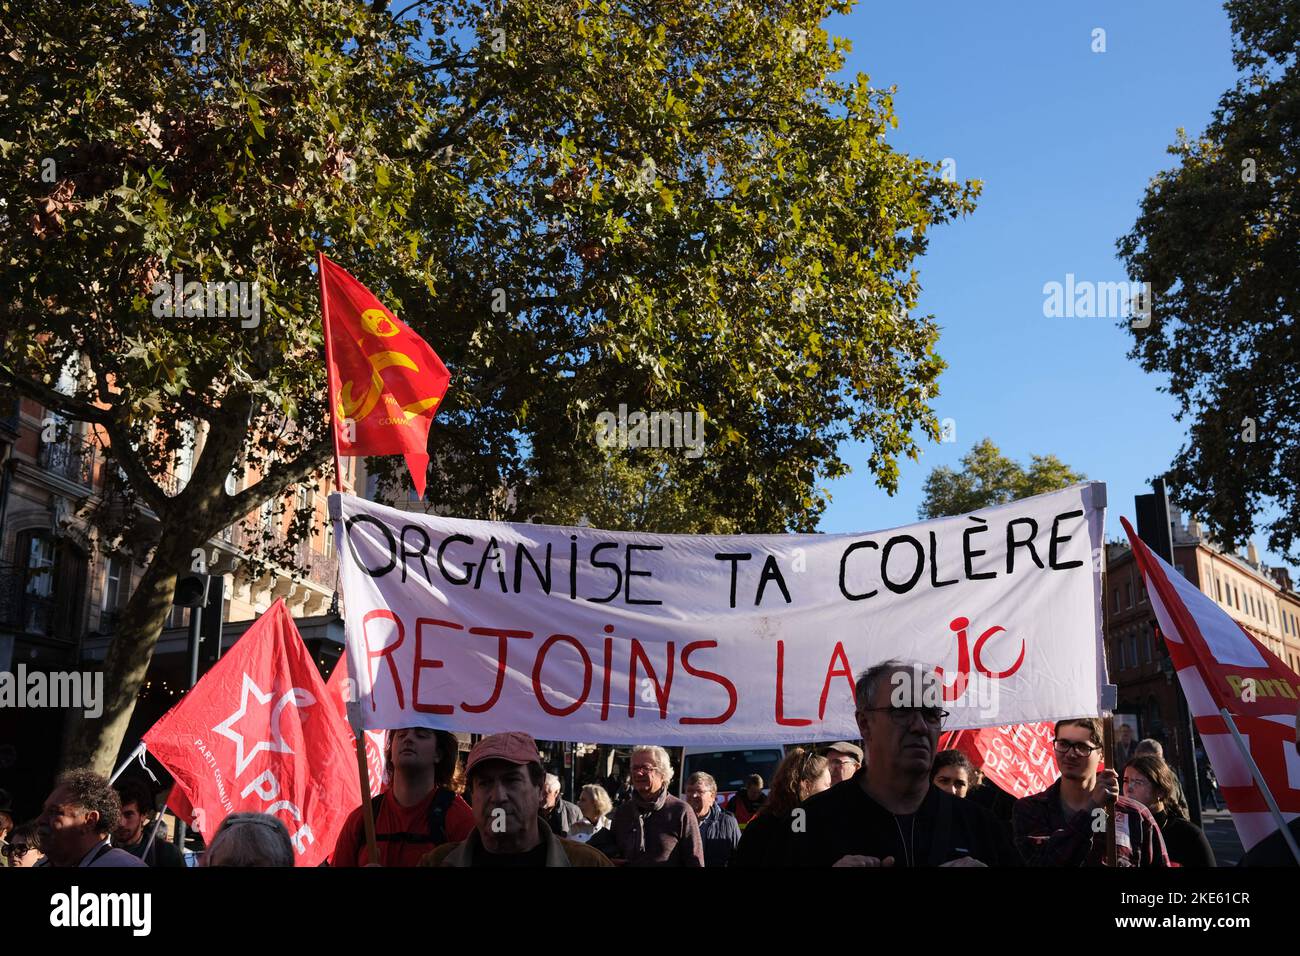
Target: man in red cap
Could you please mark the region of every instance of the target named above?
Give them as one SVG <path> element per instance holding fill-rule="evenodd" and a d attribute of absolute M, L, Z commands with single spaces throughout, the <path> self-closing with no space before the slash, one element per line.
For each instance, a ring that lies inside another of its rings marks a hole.
<path fill-rule="evenodd" d="M 465 768 L 476 828 L 463 841 L 441 845 L 423 858 L 421 866 L 465 867 L 568 866 L 613 866 L 607 858 L 596 849 L 556 836 L 539 816 L 545 774 L 535 741 L 529 734 L 510 732 L 484 737 L 471 751 Z"/>

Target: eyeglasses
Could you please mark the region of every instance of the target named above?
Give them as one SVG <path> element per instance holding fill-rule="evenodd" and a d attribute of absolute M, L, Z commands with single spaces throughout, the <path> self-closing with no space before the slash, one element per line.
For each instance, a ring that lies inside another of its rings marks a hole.
<path fill-rule="evenodd" d="M 34 847 L 24 844 L 10 843 L 1 848 L 0 850 L 6 857 L 23 856 Z"/>
<path fill-rule="evenodd" d="M 1086 757 L 1103 748 L 1086 741 L 1070 741 L 1058 738 L 1053 740 L 1053 747 L 1057 753 L 1064 754 L 1072 751 L 1076 756 Z"/>
<path fill-rule="evenodd" d="M 888 713 L 895 723 L 902 726 L 910 725 L 917 714 L 920 714 L 925 723 L 930 726 L 939 727 L 951 712 L 934 707 L 878 707 L 876 708 L 864 708 L 862 712 L 873 712 L 882 711 Z"/>

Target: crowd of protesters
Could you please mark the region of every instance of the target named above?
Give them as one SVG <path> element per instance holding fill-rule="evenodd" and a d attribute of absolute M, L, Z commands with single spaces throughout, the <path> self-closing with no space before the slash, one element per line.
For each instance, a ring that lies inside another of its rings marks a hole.
<path fill-rule="evenodd" d="M 674 770 L 667 750 L 656 745 L 633 748 L 629 774 L 582 786 L 576 804 L 563 798 L 559 778 L 545 771 L 536 741 L 524 732 L 499 733 L 479 739 L 462 765 L 456 737 L 445 731 L 407 727 L 389 733 L 385 754 L 387 789 L 370 801 L 379 860 L 372 863 L 363 825 L 364 806 L 355 807 L 339 833 L 329 865 L 405 867 L 626 866 L 633 867 L 914 866 L 1215 866 L 1215 856 L 1204 833 L 1189 821 L 1182 789 L 1156 741 L 1132 742 L 1130 731 L 1119 736 L 1120 768 L 1102 767 L 1103 723 L 1098 717 L 1063 720 L 1054 727 L 1053 751 L 1061 777 L 1043 792 L 1015 800 L 985 780 L 962 751 L 936 751 L 946 712 L 934 706 L 900 706 L 891 690 L 909 666 L 893 660 L 864 671 L 855 684 L 856 719 L 864 747 L 841 741 L 819 749 L 793 747 L 779 764 L 769 786 L 756 774 L 723 807 L 712 775 L 696 771 L 684 781 L 681 800 L 670 793 Z M 0 862 L 13 867 L 174 867 L 184 865 L 177 848 L 165 837 L 150 789 L 131 779 L 114 786 L 88 769 L 62 773 L 36 821 L 19 825 L 0 811 Z M 224 819 L 203 853 L 202 866 L 293 866 L 295 854 L 286 825 L 271 814 L 232 813 Z M 1286 864 L 1279 833 L 1242 862 Z M 1117 832 L 1112 860 L 1107 860 L 1109 828 Z"/>

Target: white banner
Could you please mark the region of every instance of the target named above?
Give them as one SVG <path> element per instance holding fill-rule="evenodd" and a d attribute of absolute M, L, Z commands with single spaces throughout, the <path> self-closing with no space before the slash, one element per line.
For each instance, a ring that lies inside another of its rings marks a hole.
<path fill-rule="evenodd" d="M 365 725 L 372 730 L 416 725 L 481 733 L 519 730 L 541 739 L 592 742 L 733 745 L 855 738 L 853 676 L 893 657 L 916 664 L 924 703 L 948 710 L 948 728 L 1005 725 L 1098 714 L 1105 676 L 1099 603 L 1106 486 L 1090 483 L 967 515 L 865 534 L 712 536 L 660 535 L 444 518 L 396 510 L 351 496 L 329 497 L 339 551 L 348 643 Z"/>

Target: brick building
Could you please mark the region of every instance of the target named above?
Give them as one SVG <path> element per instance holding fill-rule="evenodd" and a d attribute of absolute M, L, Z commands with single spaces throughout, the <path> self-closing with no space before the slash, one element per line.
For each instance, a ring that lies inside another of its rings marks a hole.
<path fill-rule="evenodd" d="M 1104 627 L 1111 680 L 1120 688 L 1117 713 L 1137 715 L 1140 736 L 1161 740 L 1170 765 L 1181 769 L 1190 731 L 1181 702 L 1182 693 L 1163 642 L 1156 633 L 1156 620 L 1145 588 L 1128 543 L 1107 545 Z M 1300 674 L 1300 600 L 1285 569 L 1269 568 L 1261 562 L 1253 543 L 1244 556 L 1228 552 L 1204 534 L 1195 519 L 1184 522 L 1177 509 L 1171 509 L 1175 568 L 1291 668 Z"/>

